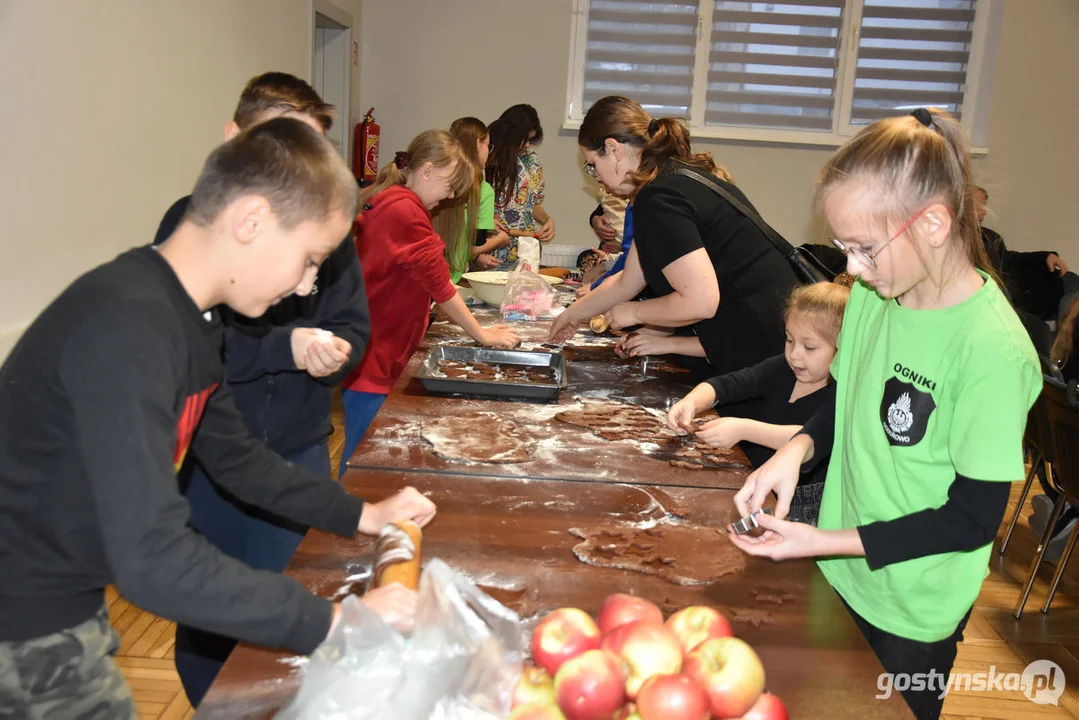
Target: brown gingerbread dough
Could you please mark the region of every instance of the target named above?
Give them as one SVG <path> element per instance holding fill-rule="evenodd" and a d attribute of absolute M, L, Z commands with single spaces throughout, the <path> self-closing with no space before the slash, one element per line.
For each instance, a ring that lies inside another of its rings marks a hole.
<path fill-rule="evenodd" d="M 570 529 L 570 533 L 583 540 L 572 548 L 575 555 L 581 562 L 597 566 L 623 569 L 661 577 L 671 583 L 688 586 L 709 584 L 727 575 L 744 571 L 746 566 L 745 554 L 731 543 L 725 534 L 719 533 L 716 529 L 684 524 L 659 524 L 646 529 L 623 525 Z"/>
<path fill-rule="evenodd" d="M 693 470 L 710 469 L 726 469 L 746 466 L 739 457 L 737 450 L 714 448 L 693 436 L 681 436 L 670 430 L 662 417 L 640 406 L 620 403 L 598 402 L 586 404 L 583 408 L 563 411 L 555 416 L 556 420 L 586 428 L 595 435 L 610 441 L 630 440 L 653 443 L 659 446 L 658 456 L 669 458 L 670 466 Z"/>
<path fill-rule="evenodd" d="M 551 384 L 555 382 L 555 369 L 548 366 L 527 366 L 494 364 L 479 362 L 469 365 L 458 361 L 440 360 L 438 370 L 448 377 L 487 381 L 497 381 L 514 383 Z"/>
<path fill-rule="evenodd" d="M 758 629 L 762 624 L 774 624 L 775 622 L 771 612 L 757 608 L 731 608 L 728 615 L 732 622 L 748 624 Z"/>
<path fill-rule="evenodd" d="M 536 441 L 524 434 L 514 422 L 492 413 L 475 411 L 447 417 L 443 417 L 424 421 L 421 430 L 421 437 L 432 445 L 435 454 L 447 460 L 493 463 L 520 463 L 531 459 Z"/>

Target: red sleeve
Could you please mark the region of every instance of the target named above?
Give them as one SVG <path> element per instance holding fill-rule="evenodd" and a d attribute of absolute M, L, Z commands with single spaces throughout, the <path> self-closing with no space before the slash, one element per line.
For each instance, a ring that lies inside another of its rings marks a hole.
<path fill-rule="evenodd" d="M 428 217 L 410 214 L 396 231 L 400 241 L 396 260 L 438 304 L 442 304 L 451 299 L 456 292 L 450 276 L 449 266 L 444 257 L 445 244 L 434 230 Z"/>

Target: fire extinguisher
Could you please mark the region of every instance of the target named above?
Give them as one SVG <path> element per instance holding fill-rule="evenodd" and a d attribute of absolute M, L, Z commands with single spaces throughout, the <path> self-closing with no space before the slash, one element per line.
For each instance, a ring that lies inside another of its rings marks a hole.
<path fill-rule="evenodd" d="M 380 128 L 373 115 L 373 106 L 365 115 L 361 123 L 356 125 L 354 133 L 354 146 L 353 171 L 356 178 L 361 181 L 369 182 L 374 180 L 378 172 L 378 159 Z"/>

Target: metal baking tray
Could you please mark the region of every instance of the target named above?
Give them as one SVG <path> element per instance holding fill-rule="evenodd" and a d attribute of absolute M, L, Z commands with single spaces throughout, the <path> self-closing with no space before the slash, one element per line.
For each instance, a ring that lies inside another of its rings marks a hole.
<path fill-rule="evenodd" d="M 548 400 L 557 399 L 561 390 L 568 386 L 567 363 L 562 353 L 503 350 L 480 347 L 465 347 L 440 344 L 432 349 L 416 376 L 428 391 L 436 393 L 452 393 L 485 396 Z M 443 359 L 471 364 L 477 362 L 496 364 L 554 368 L 555 383 L 530 383 L 508 382 L 447 377 L 439 369 L 439 364 Z"/>

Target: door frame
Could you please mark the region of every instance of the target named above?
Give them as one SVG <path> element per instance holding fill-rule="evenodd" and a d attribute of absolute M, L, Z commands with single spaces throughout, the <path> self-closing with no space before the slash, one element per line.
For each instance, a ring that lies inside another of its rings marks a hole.
<path fill-rule="evenodd" d="M 352 15 L 328 0 L 310 0 L 309 29 L 308 77 L 310 84 L 315 85 L 315 56 L 317 44 L 317 15 L 322 15 L 343 27 L 346 34 L 344 61 L 344 101 L 336 110 L 336 120 L 344 129 L 344 144 L 345 162 L 351 167 L 353 150 L 352 145 L 351 119 L 352 47 L 354 24 Z"/>

